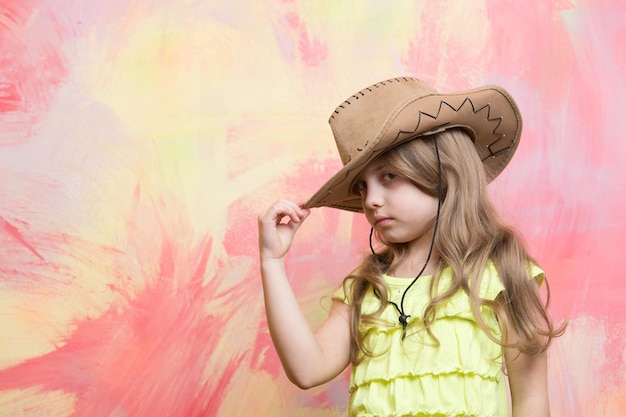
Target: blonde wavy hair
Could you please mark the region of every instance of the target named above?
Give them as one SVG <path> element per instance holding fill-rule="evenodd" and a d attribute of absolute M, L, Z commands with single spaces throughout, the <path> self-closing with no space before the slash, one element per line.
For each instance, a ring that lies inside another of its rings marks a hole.
<path fill-rule="evenodd" d="M 424 311 L 422 325 L 436 343 L 437 339 L 431 327 L 436 318 L 437 307 L 461 290 L 469 294 L 471 309 L 477 322 L 491 340 L 503 347 L 514 347 L 524 354 L 533 355 L 546 351 L 554 337 L 560 336 L 565 330 L 565 324 L 555 327 L 547 311 L 550 295 L 547 280 L 545 303 L 540 296 L 537 284 L 529 278 L 529 267 L 534 262 L 516 231 L 504 223 L 490 201 L 487 190 L 487 174 L 467 132 L 457 128 L 412 140 L 390 150 L 383 154 L 391 172 L 410 181 L 427 194 L 435 197 L 439 195 L 439 170 L 434 137 L 437 142 L 441 166 L 442 198 L 439 221 L 432 251 L 439 256 L 430 286 L 431 298 Z M 375 324 L 389 302 L 387 287 L 381 273 L 392 268 L 407 255 L 405 244 L 387 244 L 377 255 L 368 255 L 355 272 L 345 278 L 343 287 L 351 308 L 351 361 L 357 364 L 363 355 L 373 355 L 364 344 L 364 336 L 359 330 L 360 324 Z M 505 288 L 496 301 L 481 298 L 479 294 L 481 274 L 490 259 L 494 263 Z M 493 309 L 501 328 L 502 338 L 497 337 L 488 327 L 481 312 L 482 307 Z M 380 299 L 380 307 L 371 314 L 361 314 L 362 300 L 370 290 Z M 445 292 L 438 292 L 440 271 L 449 266 L 452 272 L 452 284 Z M 505 342 L 510 329 L 518 336 L 514 342 Z"/>

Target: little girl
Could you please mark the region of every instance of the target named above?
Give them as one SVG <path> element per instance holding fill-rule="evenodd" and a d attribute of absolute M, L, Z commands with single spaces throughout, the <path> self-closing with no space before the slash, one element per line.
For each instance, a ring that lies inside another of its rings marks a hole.
<path fill-rule="evenodd" d="M 500 87 L 490 86 L 453 94 L 441 94 L 420 80 L 403 77 L 380 82 L 358 92 L 339 105 L 329 120 L 344 166 L 304 205 L 280 199 L 259 217 L 260 259 L 267 317 L 272 338 L 289 380 L 304 389 L 330 381 L 351 364 L 350 400 L 346 411 L 349 416 L 509 416 L 509 402 L 513 416 L 549 417 L 546 353 L 552 339 L 562 334 L 565 326 L 554 327 L 538 292 L 545 276 L 525 249 L 519 236 L 500 219 L 488 197 L 487 184 L 506 167 L 519 143 L 522 120 L 513 98 Z M 310 209 L 320 205 L 364 213 L 372 228 L 370 236 L 371 253 L 345 280 L 336 293 L 327 320 L 314 332 L 308 325 L 289 284 L 283 260 L 301 223 L 310 215 Z"/>

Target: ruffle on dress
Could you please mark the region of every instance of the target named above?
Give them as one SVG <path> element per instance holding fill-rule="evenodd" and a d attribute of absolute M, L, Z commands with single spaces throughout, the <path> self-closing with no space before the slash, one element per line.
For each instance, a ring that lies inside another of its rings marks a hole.
<path fill-rule="evenodd" d="M 499 417 L 508 415 L 508 406 L 506 392 L 506 386 L 503 382 L 496 384 L 490 380 L 486 380 L 477 375 L 470 375 L 433 373 L 416 377 L 407 377 L 381 381 L 374 381 L 351 393 L 350 404 L 347 414 L 351 416 L 367 417 L 372 416 L 435 416 L 439 417 L 446 416 Z"/>
<path fill-rule="evenodd" d="M 423 276 L 406 293 L 403 311 L 412 316 L 406 331 L 406 337 L 402 340 L 402 327 L 398 321 L 399 313 L 392 304 L 387 305 L 379 318 L 389 325 L 373 324 L 361 324 L 360 329 L 365 336 L 364 343 L 374 356 L 365 356 L 359 364 L 353 367 L 350 384 L 350 403 L 346 414 L 352 416 L 506 416 L 508 404 L 505 378 L 502 371 L 502 347 L 487 336 L 472 314 L 468 294 L 460 291 L 438 307 L 437 318 L 430 327 L 437 341 L 425 331 L 420 320 L 429 299 L 430 276 Z M 480 296 L 493 301 L 504 288 L 494 265 L 490 262 L 486 267 L 480 282 Z M 400 305 L 402 294 L 411 279 L 384 276 L 388 286 L 390 300 Z M 483 307 L 482 312 L 486 324 L 496 338 L 501 338 L 500 328 L 491 308 Z M 363 301 L 363 313 L 375 312 L 381 301 L 371 292 Z M 445 269 L 440 277 L 439 288 L 442 292 L 451 282 L 451 270 Z M 531 275 L 541 281 L 544 273 L 536 267 Z M 341 289 L 335 296 L 344 297 Z"/>

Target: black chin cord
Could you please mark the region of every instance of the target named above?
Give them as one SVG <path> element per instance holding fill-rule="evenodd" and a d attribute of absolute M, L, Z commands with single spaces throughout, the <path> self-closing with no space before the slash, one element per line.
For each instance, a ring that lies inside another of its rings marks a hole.
<path fill-rule="evenodd" d="M 405 297 L 410 288 L 417 282 L 426 268 L 430 260 L 433 251 L 442 203 L 442 175 L 441 164 L 436 136 L 434 140 L 438 166 L 438 203 L 437 210 L 430 247 L 426 260 L 421 270 L 404 291 L 401 298 L 400 305 L 392 301 L 388 302 L 393 305 L 399 314 L 399 322 L 402 326 L 402 339 L 406 338 L 406 329 L 411 316 L 406 314 L 404 310 L 404 303 Z M 375 251 L 373 247 L 372 240 L 374 229 L 372 226 L 370 233 L 369 240 L 370 249 L 376 260 L 379 261 L 379 256 Z"/>

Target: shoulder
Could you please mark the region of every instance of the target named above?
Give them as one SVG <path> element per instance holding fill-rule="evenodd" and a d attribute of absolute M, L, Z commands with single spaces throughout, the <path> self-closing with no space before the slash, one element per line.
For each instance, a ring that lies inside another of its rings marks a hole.
<path fill-rule="evenodd" d="M 353 298 L 357 299 L 359 304 L 365 304 L 378 303 L 379 299 L 376 295 L 376 291 L 373 284 L 367 279 L 360 275 L 360 271 L 358 268 L 353 271 L 342 281 L 341 285 L 337 288 L 333 294 L 333 300 L 341 302 L 350 305 L 354 302 Z M 384 287 L 386 283 L 384 275 L 380 275 L 381 283 Z"/>
<path fill-rule="evenodd" d="M 493 260 L 489 260 L 486 264 L 481 277 L 480 286 L 480 294 L 482 298 L 493 300 L 505 289 L 505 285 L 496 265 Z M 526 278 L 529 280 L 534 280 L 540 287 L 545 279 L 545 273 L 535 262 L 528 262 L 526 266 Z"/>
<path fill-rule="evenodd" d="M 495 264 L 491 259 L 486 264 L 480 279 L 480 297 L 489 300 L 494 300 L 505 288 L 503 282 Z"/>
<path fill-rule="evenodd" d="M 354 277 L 348 277 L 343 280 L 342 284 L 336 289 L 336 290 L 333 294 L 333 300 L 339 301 L 346 304 L 351 304 L 349 299 L 351 292 L 351 288 L 354 282 Z"/>
<path fill-rule="evenodd" d="M 352 304 L 353 291 L 354 285 L 359 285 L 358 283 L 362 281 L 359 277 L 359 268 L 353 271 L 346 277 L 335 291 L 333 295 L 333 300 L 341 302 L 349 305 Z"/>

